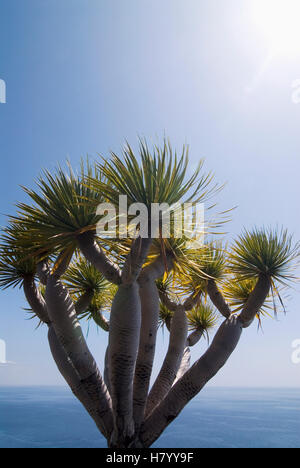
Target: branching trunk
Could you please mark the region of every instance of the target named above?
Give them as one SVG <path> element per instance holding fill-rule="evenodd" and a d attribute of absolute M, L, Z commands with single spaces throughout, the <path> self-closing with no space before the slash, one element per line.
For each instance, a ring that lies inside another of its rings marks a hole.
<path fill-rule="evenodd" d="M 198 329 L 197 329 L 190 333 L 190 334 L 187 339 L 187 346 L 193 347 L 194 346 L 197 344 L 203 335 L 203 331 Z"/>
<path fill-rule="evenodd" d="M 162 401 L 169 391 L 177 375 L 177 373 L 180 367 L 184 351 L 186 344 L 188 328 L 188 323 L 185 311 L 183 306 L 179 305 L 176 309 L 172 318 L 170 336 L 169 348 L 160 372 L 152 388 L 148 397 L 146 411 L 146 416 L 150 415 L 158 404 Z"/>
<path fill-rule="evenodd" d="M 157 260 L 144 269 L 139 278 L 140 293 L 142 317 L 140 338 L 139 345 L 139 350 L 136 365 L 134 381 L 133 406 L 133 411 L 136 430 L 137 433 L 144 418 L 145 410 L 154 360 L 159 316 L 159 296 L 155 280 L 163 276 L 165 269 L 165 265 L 163 260 L 160 256 Z M 168 259 L 168 267 L 171 268 L 173 263 Z"/>
<path fill-rule="evenodd" d="M 81 295 L 81 296 L 75 304 L 75 306 L 76 314 L 79 315 L 85 312 L 88 308 L 92 300 L 94 295 L 93 291 L 86 291 L 86 292 Z"/>
<path fill-rule="evenodd" d="M 111 390 L 109 376 L 109 353 L 108 351 L 109 349 L 107 345 L 105 356 L 104 363 L 104 380 L 108 390 L 111 395 Z"/>
<path fill-rule="evenodd" d="M 59 277 L 52 275 L 48 278 L 46 290 L 46 300 L 47 308 L 57 339 L 69 358 L 77 373 L 81 382 L 85 388 L 91 401 L 98 405 L 99 409 L 99 414 L 108 435 L 112 426 L 112 417 L 110 397 L 101 376 L 96 363 L 89 350 L 85 340 L 79 323 L 74 305 L 66 289 L 62 284 Z"/>
<path fill-rule="evenodd" d="M 223 296 L 219 290 L 216 284 L 215 280 L 212 279 L 208 281 L 207 287 L 207 291 L 212 302 L 219 311 L 225 318 L 229 318 L 231 314 L 231 311 Z"/>
<path fill-rule="evenodd" d="M 173 384 L 174 386 L 180 378 L 187 372 L 190 367 L 191 359 L 191 355 L 190 348 L 188 347 L 186 347 L 183 355 L 179 369 L 177 373 L 176 378 Z"/>
<path fill-rule="evenodd" d="M 33 311 L 37 316 L 43 323 L 49 324 L 50 322 L 45 301 L 42 295 L 36 286 L 35 282 L 33 277 L 26 277 L 23 281 L 23 287 L 26 299 L 30 306 Z"/>
<path fill-rule="evenodd" d="M 190 334 L 187 339 L 186 346 L 179 370 L 175 381 L 173 385 L 187 372 L 190 367 L 191 357 L 190 347 L 192 347 L 196 345 L 199 341 L 203 335 L 203 331 L 198 329 L 196 330 L 195 330 L 191 333 Z"/>
<path fill-rule="evenodd" d="M 80 401 L 92 418 L 105 438 L 110 436 L 112 429 L 112 425 L 109 427 L 105 427 L 101 415 L 101 411 L 99 411 L 99 402 L 91 399 L 87 391 L 71 361 L 67 356 L 56 335 L 53 326 L 50 326 L 48 333 L 48 340 L 51 352 L 58 369 L 75 396 Z"/>
<path fill-rule="evenodd" d="M 122 273 L 122 284 L 130 284 L 138 279 L 144 263 L 147 257 L 149 249 L 152 243 L 152 239 L 138 237 L 138 238 L 133 241 L 130 253 L 128 254 Z"/>
<path fill-rule="evenodd" d="M 271 287 L 271 282 L 269 277 L 261 274 L 254 289 L 250 296 L 239 317 L 242 323 L 244 328 L 248 328 L 252 323 L 263 305 L 266 299 L 269 294 Z"/>
<path fill-rule="evenodd" d="M 109 281 L 114 284 L 121 284 L 121 273 L 117 266 L 112 263 L 102 250 L 97 243 L 95 239 L 95 234 L 92 232 L 87 232 L 80 235 L 77 240 L 79 247 L 81 251 L 85 257 L 98 271 L 102 273 L 105 278 Z"/>
<path fill-rule="evenodd" d="M 104 331 L 108 332 L 110 328 L 110 323 L 104 316 L 99 309 L 97 312 L 93 314 L 93 319 L 97 325 L 103 329 Z"/>
<path fill-rule="evenodd" d="M 111 442 L 111 447 L 127 447 L 134 435 L 133 410 L 133 382 L 136 360 L 138 352 L 139 341 L 141 322 L 141 305 L 138 285 L 135 281 L 132 285 L 121 285 L 113 301 L 110 318 L 109 349 L 109 378 L 113 408 L 114 418 L 114 433 Z"/>
<path fill-rule="evenodd" d="M 140 435 L 140 439 L 145 447 L 150 447 L 161 434 L 164 430 L 178 415 L 190 400 L 196 396 L 210 379 L 223 367 L 239 342 L 243 329 L 242 324 L 238 317 L 232 317 L 223 323 L 217 333 L 211 345 L 204 355 L 195 363 L 173 387 L 163 401 L 156 408 L 145 422 Z"/>

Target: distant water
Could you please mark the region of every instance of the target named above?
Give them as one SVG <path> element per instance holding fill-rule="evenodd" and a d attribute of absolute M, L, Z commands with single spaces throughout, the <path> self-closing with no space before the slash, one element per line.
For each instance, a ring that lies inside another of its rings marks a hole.
<path fill-rule="evenodd" d="M 166 430 L 154 447 L 159 448 L 295 448 L 300 448 L 300 389 L 242 389 L 208 388 L 189 404 L 176 421 Z M 105 441 L 81 406 L 66 388 L 52 387 L 14 388 L 0 387 L 0 448 L 89 448 L 106 447 Z"/>

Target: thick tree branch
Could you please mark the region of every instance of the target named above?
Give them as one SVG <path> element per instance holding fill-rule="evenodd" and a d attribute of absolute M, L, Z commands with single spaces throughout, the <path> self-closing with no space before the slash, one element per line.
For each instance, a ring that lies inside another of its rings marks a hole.
<path fill-rule="evenodd" d="M 91 290 L 87 290 L 89 291 L 85 291 L 80 297 L 75 304 L 75 306 L 76 314 L 79 315 L 85 312 L 88 308 L 94 296 L 94 292 Z"/>
<path fill-rule="evenodd" d="M 198 329 L 197 329 L 190 333 L 187 339 L 187 346 L 192 347 L 196 345 L 199 341 L 203 335 L 203 331 Z"/>
<path fill-rule="evenodd" d="M 243 309 L 239 317 L 241 322 L 243 323 L 243 327 L 246 328 L 250 326 L 261 308 L 264 304 L 270 292 L 271 286 L 271 281 L 269 277 L 265 275 L 260 275 L 256 285 L 248 300 Z"/>
<path fill-rule="evenodd" d="M 135 430 L 133 419 L 133 383 L 136 361 L 138 352 L 141 323 L 141 304 L 138 284 L 135 282 L 129 285 L 121 284 L 114 298 L 111 310 L 108 352 L 109 358 L 109 380 L 112 400 L 114 419 L 114 431 L 110 443 L 111 447 L 128 447 L 129 441 L 133 439 Z"/>
<path fill-rule="evenodd" d="M 122 284 L 130 284 L 135 281 L 136 281 L 140 274 L 148 254 L 150 247 L 152 243 L 152 239 L 138 237 L 132 241 L 132 244 L 130 252 L 127 257 L 122 273 Z"/>
<path fill-rule="evenodd" d="M 112 425 L 112 416 L 110 396 L 100 374 L 96 363 L 89 350 L 83 335 L 77 316 L 75 308 L 66 288 L 62 284 L 60 279 L 55 275 L 48 276 L 46 291 L 46 299 L 47 309 L 57 338 L 76 371 L 80 380 L 94 405 L 98 405 L 100 415 L 103 421 L 104 426 L 108 433 Z"/>
<path fill-rule="evenodd" d="M 215 280 L 211 279 L 207 281 L 207 291 L 212 302 L 219 311 L 225 318 L 229 318 L 230 317 L 232 312 L 231 311 L 223 296 L 219 290 L 216 284 Z"/>
<path fill-rule="evenodd" d="M 92 232 L 87 232 L 80 235 L 77 239 L 79 247 L 81 251 L 85 257 L 98 271 L 102 273 L 105 278 L 112 283 L 117 285 L 121 284 L 121 273 L 117 266 L 113 264 L 100 247 L 97 243 L 95 239 L 95 234 Z"/>
<path fill-rule="evenodd" d="M 159 296 L 162 303 L 162 304 L 166 306 L 169 311 L 174 312 L 175 312 L 178 306 L 178 304 L 172 301 L 169 297 L 167 293 L 162 291 L 159 291 Z"/>
<path fill-rule="evenodd" d="M 176 376 L 176 378 L 173 384 L 174 386 L 180 378 L 187 372 L 190 367 L 191 359 L 191 355 L 190 348 L 188 347 L 186 347 L 184 351 L 180 366 Z"/>
<path fill-rule="evenodd" d="M 183 305 L 184 305 L 185 311 L 189 311 L 193 309 L 199 302 L 202 293 L 201 291 L 197 294 L 196 295 L 194 291 L 185 301 Z"/>
<path fill-rule="evenodd" d="M 156 343 L 159 315 L 159 295 L 155 281 L 164 275 L 165 269 L 165 263 L 161 256 L 143 270 L 139 278 L 139 288 L 141 303 L 142 318 L 140 335 L 139 350 L 136 365 L 134 381 L 133 408 L 134 419 L 137 433 L 144 418 L 145 408 L 148 394 L 154 359 Z M 168 268 L 172 268 L 173 261 L 167 257 Z"/>
<path fill-rule="evenodd" d="M 235 349 L 240 339 L 243 328 L 239 318 L 235 317 L 231 317 L 222 324 L 209 348 L 206 352 L 183 376 L 172 388 L 164 400 L 156 408 L 145 422 L 140 435 L 140 439 L 145 447 L 150 447 L 163 431 L 178 415 L 190 400 L 196 396 L 210 379 L 223 367 Z"/>
<path fill-rule="evenodd" d="M 47 260 L 43 260 L 37 264 L 37 274 L 40 281 L 44 286 L 46 286 L 48 277 L 50 275 L 50 271 L 49 264 Z"/>
<path fill-rule="evenodd" d="M 26 276 L 23 281 L 23 287 L 26 299 L 34 313 L 35 313 L 41 322 L 48 324 L 52 321 L 49 318 L 45 301 L 42 295 L 38 289 L 35 283 L 33 276 Z"/>
<path fill-rule="evenodd" d="M 148 397 L 146 409 L 146 416 L 150 415 L 158 404 L 163 400 L 171 388 L 181 364 L 182 359 L 186 344 L 188 329 L 188 324 L 186 314 L 183 305 L 178 305 L 171 322 L 170 340 L 168 350 L 160 372 L 152 388 Z"/>
<path fill-rule="evenodd" d="M 48 339 L 51 352 L 58 369 L 76 397 L 83 405 L 90 415 L 103 435 L 105 437 L 109 437 L 112 431 L 112 418 L 111 423 L 107 428 L 103 422 L 101 409 L 100 409 L 98 401 L 96 402 L 90 398 L 90 396 L 86 389 L 85 385 L 81 380 L 70 359 L 68 358 L 57 337 L 53 326 L 49 326 Z"/>

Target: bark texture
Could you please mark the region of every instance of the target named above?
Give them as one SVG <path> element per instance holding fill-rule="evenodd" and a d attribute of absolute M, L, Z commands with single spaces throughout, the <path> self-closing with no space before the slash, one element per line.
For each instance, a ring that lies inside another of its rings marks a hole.
<path fill-rule="evenodd" d="M 85 257 L 98 271 L 102 273 L 105 278 L 109 281 L 114 284 L 121 284 L 121 273 L 117 266 L 112 263 L 97 243 L 95 239 L 95 234 L 92 232 L 87 232 L 80 235 L 77 239 L 78 244 L 81 251 Z"/>
<path fill-rule="evenodd" d="M 171 324 L 170 338 L 168 350 L 160 372 L 149 394 L 147 402 L 146 412 L 146 416 L 152 413 L 156 406 L 162 401 L 169 391 L 172 386 L 180 367 L 186 344 L 188 329 L 188 323 L 186 314 L 183 306 L 179 305 L 176 309 L 173 316 Z"/>
<path fill-rule="evenodd" d="M 136 360 L 138 352 L 139 340 L 141 324 L 141 305 L 138 285 L 135 281 L 132 285 L 121 285 L 118 290 L 113 302 L 111 311 L 110 322 L 109 345 L 108 349 L 109 357 L 109 377 L 114 417 L 114 431 L 111 443 L 111 447 L 127 447 L 134 436 L 135 430 L 133 419 L 133 382 Z"/>
<path fill-rule="evenodd" d="M 146 447 L 150 447 L 161 434 L 164 430 L 178 415 L 188 402 L 198 394 L 205 385 L 225 364 L 239 342 L 243 329 L 242 324 L 238 317 L 233 317 L 226 320 L 219 329 L 211 345 L 204 355 L 194 364 L 172 388 L 164 400 L 156 408 L 148 418 L 142 428 L 140 437 L 142 444 Z"/>
<path fill-rule="evenodd" d="M 269 294 L 271 287 L 271 281 L 269 277 L 265 275 L 260 275 L 256 285 L 247 302 L 240 315 L 240 319 L 243 324 L 243 328 L 248 328 L 252 323 L 262 307 L 264 305 L 265 301 Z"/>
<path fill-rule="evenodd" d="M 133 406 L 133 411 L 136 430 L 137 433 L 144 418 L 146 405 L 153 365 L 156 343 L 159 315 L 159 296 L 155 280 L 163 276 L 165 269 L 165 265 L 163 260 L 160 256 L 159 258 L 143 270 L 138 280 L 141 304 L 141 328 L 139 346 L 139 350 L 136 365 L 134 381 Z M 172 268 L 172 261 L 168 258 L 168 267 Z"/>
<path fill-rule="evenodd" d="M 87 393 L 92 402 L 99 407 L 99 413 L 108 434 L 112 426 L 112 416 L 110 396 L 104 383 L 96 363 L 88 348 L 79 323 L 74 305 L 66 289 L 62 284 L 60 278 L 55 275 L 50 275 L 47 281 L 46 294 L 46 301 L 48 313 L 58 341 L 65 352 L 76 371 L 81 382 L 84 386 Z"/>

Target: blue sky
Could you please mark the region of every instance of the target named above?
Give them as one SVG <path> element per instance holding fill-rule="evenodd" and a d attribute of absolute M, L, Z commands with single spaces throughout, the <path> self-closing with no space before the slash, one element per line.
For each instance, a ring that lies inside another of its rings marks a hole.
<path fill-rule="evenodd" d="M 270 45 L 262 28 L 258 27 L 251 14 L 251 1 L 219 0 L 0 0 L 0 76 L 7 84 L 7 104 L 0 104 L 0 151 L 2 167 L 0 174 L 0 223 L 5 226 L 7 213 L 14 213 L 14 203 L 26 199 L 19 185 L 32 186 L 42 168 L 52 169 L 69 158 L 75 168 L 83 155 L 107 154 L 110 149 L 119 152 L 125 138 L 134 144 L 138 134 L 155 139 L 167 134 L 176 147 L 189 142 L 191 150 L 191 173 L 199 158 L 206 158 L 206 170 L 213 170 L 219 182 L 227 182 L 226 188 L 218 198 L 221 209 L 238 206 L 228 227 L 232 239 L 245 227 L 256 225 L 286 226 L 299 240 L 300 228 L 298 219 L 300 155 L 300 105 L 292 101 L 292 85 L 300 76 L 299 54 L 277 53 L 270 58 Z M 292 341 L 300 338 L 299 288 L 295 289 L 287 303 L 288 315 L 280 314 L 278 321 L 268 319 L 263 322 L 264 333 L 258 332 L 255 325 L 244 333 L 241 344 L 225 368 L 213 381 L 213 385 L 264 386 L 300 386 L 300 365 L 291 364 Z M 63 384 L 52 360 L 47 345 L 45 327 L 34 331 L 35 323 L 26 320 L 22 307 L 26 307 L 22 293 L 16 290 L 0 292 L 0 336 L 7 344 L 7 359 L 15 364 L 0 368 L 0 385 Z M 91 328 L 88 339 L 92 350 L 102 367 L 106 336 Z M 167 347 L 166 335 L 160 337 L 159 352 Z M 194 353 L 195 358 L 206 348 L 204 342 Z"/>

